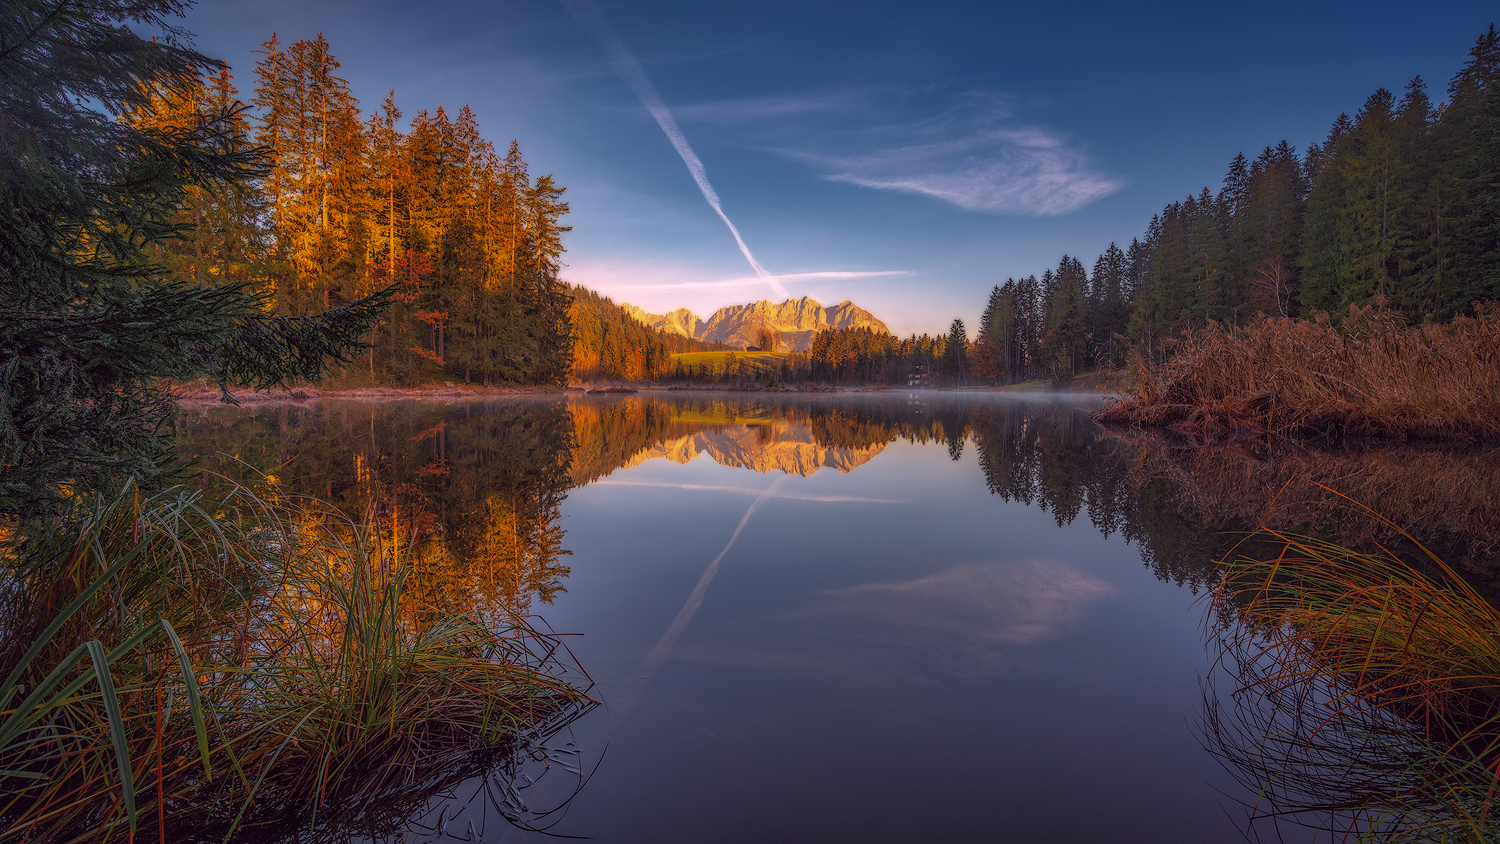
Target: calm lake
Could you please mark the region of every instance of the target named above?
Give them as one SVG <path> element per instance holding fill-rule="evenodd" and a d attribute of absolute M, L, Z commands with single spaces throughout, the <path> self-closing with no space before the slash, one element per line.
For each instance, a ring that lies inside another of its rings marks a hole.
<path fill-rule="evenodd" d="M 1320 479 L 1384 507 L 1457 562 L 1492 559 L 1497 491 L 1494 452 L 1313 450 L 1288 446 L 1193 448 L 1164 438 L 1106 432 L 1089 421 L 1096 397 L 895 392 L 818 395 L 671 393 L 441 403 L 340 403 L 184 410 L 178 440 L 210 470 L 331 501 L 348 513 L 385 512 L 422 548 L 418 587 L 454 611 L 529 613 L 561 635 L 603 704 L 545 742 L 523 766 L 461 787 L 382 840 L 542 840 L 514 824 L 603 841 L 1059 841 L 1226 842 L 1243 840 L 1249 789 L 1206 748 L 1204 685 L 1214 654 L 1206 593 L 1219 559 L 1261 521 L 1333 531 L 1352 541 L 1380 540 L 1379 527 L 1360 522 L 1300 478 Z"/>

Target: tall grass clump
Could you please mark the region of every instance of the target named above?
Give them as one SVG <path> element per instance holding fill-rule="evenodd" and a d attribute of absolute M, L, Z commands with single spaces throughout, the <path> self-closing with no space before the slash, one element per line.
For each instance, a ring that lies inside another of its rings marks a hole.
<path fill-rule="evenodd" d="M 1333 840 L 1467 842 L 1494 841 L 1500 830 L 1500 612 L 1436 556 L 1410 561 L 1382 550 L 1367 554 L 1318 540 L 1265 530 L 1255 538 L 1276 544 L 1280 552 L 1226 561 L 1214 602 L 1219 652 L 1207 685 L 1207 744 L 1255 796 L 1251 812 L 1252 827 L 1290 823 L 1330 832 Z"/>
<path fill-rule="evenodd" d="M 135 490 L 41 525 L 12 525 L 0 562 L 0 841 L 214 841 L 320 837 L 353 828 L 376 833 L 441 789 L 543 738 L 590 706 L 580 675 L 554 637 L 537 633 L 520 617 L 501 625 L 417 606 L 404 586 L 410 552 L 374 519 L 360 521 L 269 503 L 239 488 L 215 499 L 177 489 L 148 496 Z"/>
<path fill-rule="evenodd" d="M 1295 436 L 1347 436 L 1404 439 L 1500 440 L 1500 306 L 1482 306 L 1474 318 L 1461 317 L 1448 324 L 1407 325 L 1399 315 L 1375 306 L 1352 307 L 1348 318 L 1336 326 L 1324 315 L 1314 322 L 1271 317 L 1243 326 L 1215 325 L 1187 334 L 1167 362 L 1156 367 L 1135 356 L 1135 391 L 1096 414 L 1100 422 L 1165 427 L 1204 438 L 1267 433 Z"/>

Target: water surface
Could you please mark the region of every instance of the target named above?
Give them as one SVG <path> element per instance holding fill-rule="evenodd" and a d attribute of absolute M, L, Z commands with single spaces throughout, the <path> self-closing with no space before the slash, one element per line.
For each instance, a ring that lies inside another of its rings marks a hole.
<path fill-rule="evenodd" d="M 1087 418 L 1097 400 L 917 392 L 810 397 L 652 394 L 449 404 L 321 402 L 313 405 L 187 413 L 179 433 L 206 465 L 239 477 L 267 474 L 274 489 L 323 497 L 350 511 L 380 514 L 423 549 L 419 580 L 435 602 L 455 611 L 532 612 L 566 639 L 604 705 L 553 739 L 552 756 L 529 765 L 504 810 L 552 833 L 610 841 L 1242 841 L 1246 793 L 1202 747 L 1205 611 L 1202 596 L 1217 561 L 1260 520 L 1326 523 L 1331 516 L 1278 477 L 1313 459 L 1295 449 L 1227 453 L 1105 433 Z M 478 785 L 460 791 L 401 833 L 409 840 L 524 840 L 537 835 L 513 828 Z M 1489 539 L 1451 525 L 1440 532 L 1460 555 L 1489 555 Z M 1492 456 L 1449 461 L 1484 481 Z M 1397 468 L 1446 457 L 1432 450 L 1386 461 Z M 1445 512 L 1451 501 L 1409 504 Z"/>

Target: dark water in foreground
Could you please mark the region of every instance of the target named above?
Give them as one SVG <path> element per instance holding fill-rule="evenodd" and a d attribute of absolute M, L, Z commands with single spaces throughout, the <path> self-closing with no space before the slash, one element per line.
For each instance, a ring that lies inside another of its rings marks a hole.
<path fill-rule="evenodd" d="M 1203 595 L 1217 561 L 1258 521 L 1338 529 L 1353 540 L 1374 537 L 1372 529 L 1286 479 L 1333 471 L 1357 494 L 1365 482 L 1456 559 L 1489 560 L 1492 538 L 1465 527 L 1485 523 L 1495 457 L 1439 451 L 1316 453 L 1289 447 L 1193 449 L 1159 438 L 1110 436 L 1087 419 L 1097 400 L 924 393 L 806 397 L 654 394 L 462 404 L 342 403 L 186 412 L 181 443 L 227 475 L 270 474 L 277 489 L 325 497 L 350 512 L 392 512 L 423 541 L 422 587 L 451 607 L 533 612 L 566 639 L 605 704 L 551 740 L 551 755 L 528 766 L 508 804 L 526 824 L 603 841 L 1108 841 L 1209 842 L 1242 840 L 1247 792 L 1203 747 L 1201 679 L 1209 668 Z M 391 839 L 515 841 L 539 837 L 514 828 L 474 783 Z M 1463 517 L 1427 483 L 1420 501 L 1394 493 L 1412 472 L 1439 472 L 1468 503 Z"/>

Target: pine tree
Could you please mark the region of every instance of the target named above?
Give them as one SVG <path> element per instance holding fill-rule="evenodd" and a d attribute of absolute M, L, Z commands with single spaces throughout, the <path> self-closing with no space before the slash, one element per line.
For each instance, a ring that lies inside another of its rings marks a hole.
<path fill-rule="evenodd" d="M 1243 276 L 1253 309 L 1266 314 L 1285 317 L 1295 313 L 1299 286 L 1299 262 L 1307 187 L 1295 148 L 1283 140 L 1274 148 L 1266 147 L 1252 165 L 1247 200 L 1243 212 L 1231 223 L 1232 241 L 1239 254 L 1238 267 Z"/>
<path fill-rule="evenodd" d="M 186 227 L 181 237 L 153 247 L 153 255 L 175 279 L 201 285 L 227 281 L 249 282 L 263 274 L 260 194 L 249 180 L 219 186 L 212 191 L 192 184 L 184 186 L 182 207 L 176 221 Z M 226 68 L 210 79 L 188 79 L 179 91 L 151 90 L 148 105 L 130 112 L 129 119 L 139 127 L 156 131 L 171 129 L 186 131 L 215 115 L 233 112 L 226 124 L 227 133 L 222 142 L 229 148 L 243 151 L 251 147 L 249 122 L 243 113 L 233 111 L 239 95 Z"/>
<path fill-rule="evenodd" d="M 965 385 L 969 366 L 969 347 L 964 324 L 961 319 L 955 319 L 951 324 L 943 352 L 942 361 L 945 374 L 960 386 Z"/>
<path fill-rule="evenodd" d="M 1186 201 L 1174 203 L 1153 219 L 1145 244 L 1150 256 L 1147 269 L 1141 274 L 1131 325 L 1131 335 L 1155 352 L 1159 352 L 1161 343 L 1186 326 L 1191 318 L 1194 299 L 1195 281 L 1190 263 L 1190 228 L 1198 214 L 1197 199 L 1189 196 Z"/>
<path fill-rule="evenodd" d="M 1249 164 L 1243 153 L 1238 153 L 1232 161 L 1217 199 L 1228 217 L 1233 217 L 1244 213 L 1249 196 L 1251 172 Z"/>
<path fill-rule="evenodd" d="M 1096 262 L 1093 272 L 1091 290 L 1097 303 L 1093 310 L 1094 320 L 1091 329 L 1093 346 L 1099 357 L 1113 365 L 1117 365 L 1123 361 L 1123 348 L 1116 340 L 1128 329 L 1129 307 L 1126 293 L 1128 264 L 1127 255 L 1112 242 Z"/>
<path fill-rule="evenodd" d="M 1040 373 L 1042 331 L 1043 326 L 1041 296 L 1041 282 L 1033 275 L 1017 281 L 1015 294 L 1017 337 L 1015 343 L 1015 352 L 1019 369 L 1016 376 L 1018 380 L 1026 380 L 1035 377 Z"/>
<path fill-rule="evenodd" d="M 358 187 L 362 182 L 364 142 L 355 100 L 346 81 L 333 73 L 340 67 L 326 39 L 320 34 L 315 40 L 299 39 L 283 52 L 275 36 L 262 47 L 263 60 L 257 64 L 256 102 L 262 115 L 258 140 L 270 150 L 271 219 L 279 255 L 287 267 L 275 296 L 278 313 L 297 315 L 329 306 L 339 286 L 353 284 L 346 253 L 363 251 L 363 244 L 351 241 L 353 221 L 363 218 Z"/>
<path fill-rule="evenodd" d="M 1301 260 L 1301 315 L 1310 316 L 1316 311 L 1337 312 L 1343 300 L 1343 281 L 1348 275 L 1349 260 L 1353 246 L 1345 215 L 1349 188 L 1348 179 L 1338 162 L 1345 153 L 1354 123 L 1342 113 L 1334 124 L 1326 141 L 1309 149 L 1304 168 L 1312 185 L 1307 205 Z"/>
<path fill-rule="evenodd" d="M 344 356 L 371 324 L 381 303 L 370 299 L 314 317 L 288 321 L 265 316 L 264 299 L 239 282 L 195 287 L 164 278 L 166 268 L 155 260 L 156 249 L 188 234 L 180 221 L 190 186 L 209 191 L 242 183 L 263 174 L 261 152 L 242 145 L 237 102 L 202 111 L 184 126 L 133 120 L 157 96 L 188 97 L 202 85 L 202 74 L 224 66 L 193 50 L 173 21 L 186 6 L 173 0 L 96 0 L 53 6 L 11 4 L 0 17 L 0 153 L 0 275 L 7 279 L 0 297 L 0 511 L 33 513 L 66 495 L 116 488 L 126 477 L 152 477 L 171 454 L 165 438 L 174 406 L 160 379 L 208 376 L 223 385 L 271 386 L 322 374 L 327 358 Z M 150 41 L 135 34 L 126 21 L 157 33 Z"/>
<path fill-rule="evenodd" d="M 1415 322 L 1437 312 L 1444 295 L 1445 280 L 1451 273 L 1451 247 L 1448 229 L 1442 218 L 1443 187 L 1435 155 L 1434 131 L 1437 116 L 1427 95 L 1425 83 L 1417 76 L 1409 83 L 1397 109 L 1393 129 L 1393 140 L 1399 160 L 1399 193 L 1402 199 L 1396 210 L 1394 242 L 1390 267 L 1395 280 L 1387 295 L 1392 305 Z"/>
<path fill-rule="evenodd" d="M 1191 204 L 1192 216 L 1188 223 L 1186 264 L 1185 271 L 1191 290 L 1190 318 L 1195 325 L 1207 320 L 1234 320 L 1244 309 L 1246 297 L 1238 279 L 1233 277 L 1228 266 L 1228 252 L 1225 241 L 1227 222 L 1223 205 L 1205 188 Z"/>
<path fill-rule="evenodd" d="M 972 346 L 971 372 L 977 377 L 997 381 L 1005 379 L 1009 373 L 1004 351 L 1009 337 L 1014 330 L 1013 280 L 1007 280 L 1005 288 L 998 285 L 994 286 L 981 317 L 978 334 Z"/>
<path fill-rule="evenodd" d="M 1088 280 L 1081 261 L 1065 255 L 1060 262 L 1046 310 L 1046 335 L 1045 348 L 1052 378 L 1058 381 L 1067 380 L 1086 367 L 1087 334 L 1084 295 Z"/>
<path fill-rule="evenodd" d="M 1354 130 L 1338 161 L 1345 183 L 1344 203 L 1337 219 L 1338 239 L 1347 244 L 1348 256 L 1336 276 L 1341 293 L 1340 305 L 1363 304 L 1378 296 L 1385 297 L 1393 287 L 1397 212 L 1403 203 L 1401 162 L 1394 136 L 1394 96 L 1383 87 L 1371 95 L 1357 116 Z"/>
<path fill-rule="evenodd" d="M 1500 301 L 1500 36 L 1493 24 L 1477 40 L 1467 62 L 1449 86 L 1450 103 L 1443 115 L 1448 168 L 1451 173 L 1453 200 L 1446 212 L 1454 231 L 1452 289 L 1454 294 L 1444 309 L 1447 314 L 1462 312 L 1481 300 Z"/>

